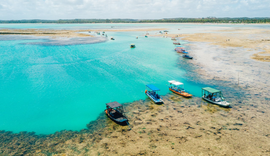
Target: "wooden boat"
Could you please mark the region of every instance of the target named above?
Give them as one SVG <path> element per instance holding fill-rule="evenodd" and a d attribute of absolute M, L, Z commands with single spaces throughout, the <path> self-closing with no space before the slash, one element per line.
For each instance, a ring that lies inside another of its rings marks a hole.
<path fill-rule="evenodd" d="M 213 88 L 207 87 L 203 88 L 202 89 L 202 98 L 207 101 L 214 104 L 224 107 L 229 107 L 230 105 L 231 104 L 226 101 L 225 100 L 220 90 L 217 90 Z"/>
<path fill-rule="evenodd" d="M 175 42 L 172 44 L 177 45 L 181 45 L 180 42 Z"/>
<path fill-rule="evenodd" d="M 181 57 L 188 59 L 192 59 L 194 58 L 188 55 L 184 55 Z"/>
<path fill-rule="evenodd" d="M 151 90 L 149 92 L 146 88 L 145 93 L 152 101 L 153 101 L 157 104 L 163 104 L 163 101 L 159 94 L 157 92 L 161 90 L 159 89 L 153 85 L 152 84 L 148 84 L 148 85 L 145 86 Z"/>
<path fill-rule="evenodd" d="M 131 48 L 135 48 L 135 44 L 131 44 L 130 47 Z"/>
<path fill-rule="evenodd" d="M 124 112 L 123 105 L 122 105 L 119 103 L 115 101 L 115 102 L 106 103 L 106 109 L 104 111 L 109 118 L 118 124 L 122 125 L 126 125 L 128 124 L 128 120 L 126 116 L 125 117 Z"/>
<path fill-rule="evenodd" d="M 168 82 L 170 83 L 169 88 L 169 90 L 176 94 L 180 95 L 187 98 L 191 98 L 192 97 L 192 93 L 191 95 L 187 90 L 184 89 L 184 84 L 180 82 L 173 80 L 169 81 Z"/>

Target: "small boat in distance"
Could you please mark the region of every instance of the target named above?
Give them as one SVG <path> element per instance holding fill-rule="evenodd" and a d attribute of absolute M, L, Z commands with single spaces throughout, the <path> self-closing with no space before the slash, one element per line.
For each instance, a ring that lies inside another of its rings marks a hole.
<path fill-rule="evenodd" d="M 148 84 L 148 85 L 145 86 L 151 90 L 152 91 L 148 91 L 146 88 L 145 93 L 152 101 L 153 101 L 157 104 L 163 104 L 163 101 L 159 94 L 157 92 L 161 90 L 159 89 L 153 85 L 152 84 Z"/>
<path fill-rule="evenodd" d="M 135 44 L 131 44 L 130 47 L 131 48 L 135 48 Z"/>
<path fill-rule="evenodd" d="M 172 44 L 177 45 L 181 45 L 180 42 L 175 42 Z"/>
<path fill-rule="evenodd" d="M 126 116 L 125 117 L 124 112 L 123 105 L 122 105 L 119 103 L 115 101 L 115 102 L 106 103 L 106 107 L 105 111 L 104 111 L 109 118 L 118 124 L 123 125 L 128 125 L 128 120 Z"/>
<path fill-rule="evenodd" d="M 176 48 L 175 51 L 177 51 L 177 53 L 187 54 L 189 53 L 185 51 L 185 49 Z"/>
<path fill-rule="evenodd" d="M 188 59 L 192 59 L 194 58 L 188 55 L 184 55 L 181 57 Z"/>
<path fill-rule="evenodd" d="M 111 39 L 111 40 L 115 40 L 112 36 Z"/>
<path fill-rule="evenodd" d="M 202 88 L 202 98 L 207 101 L 214 104 L 224 107 L 229 107 L 230 105 L 231 104 L 226 101 L 225 100 L 220 90 L 217 90 L 213 88 L 209 87 L 204 87 L 206 88 Z"/>
<path fill-rule="evenodd" d="M 145 35 L 146 38 L 149 36 Z"/>
<path fill-rule="evenodd" d="M 172 91 L 172 92 L 185 97 L 188 98 L 192 97 L 192 93 L 191 95 L 187 90 L 184 89 L 184 84 L 180 82 L 173 80 L 169 81 L 168 82 L 170 83 L 169 90 Z"/>

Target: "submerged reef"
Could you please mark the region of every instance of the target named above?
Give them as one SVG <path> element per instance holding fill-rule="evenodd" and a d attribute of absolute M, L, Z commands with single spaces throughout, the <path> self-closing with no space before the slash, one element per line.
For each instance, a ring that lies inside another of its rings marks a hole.
<path fill-rule="evenodd" d="M 122 126 L 118 125 L 101 113 L 98 119 L 87 124 L 88 129 L 84 129 L 80 131 L 69 131 L 65 130 L 48 135 L 37 135 L 33 132 L 28 132 L 14 133 L 7 131 L 0 131 L 0 155 L 60 155 L 64 154 L 69 155 L 144 155 L 159 154 L 164 155 L 168 154 L 172 155 L 191 154 L 195 155 L 202 154 L 226 154 L 230 155 L 237 154 L 247 154 L 251 155 L 262 154 L 269 154 L 270 150 L 268 145 L 270 136 L 268 123 L 270 119 L 268 114 L 270 109 L 269 101 L 265 100 L 262 95 L 256 95 L 240 89 L 227 89 L 224 93 L 229 101 L 233 104 L 233 108 L 223 108 L 207 103 L 197 96 L 189 99 L 173 94 L 164 95 L 164 105 L 156 105 L 148 99 L 124 104 L 127 117 L 128 116 L 132 130 L 127 126 Z M 264 125 L 262 129 L 261 125 Z"/>

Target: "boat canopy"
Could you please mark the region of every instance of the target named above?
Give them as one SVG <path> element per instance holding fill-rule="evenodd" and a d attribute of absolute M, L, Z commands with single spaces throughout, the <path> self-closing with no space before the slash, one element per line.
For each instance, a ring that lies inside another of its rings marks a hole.
<path fill-rule="evenodd" d="M 177 86 L 179 85 L 183 85 L 183 83 L 173 80 L 169 81 L 168 82 L 170 83 Z"/>
<path fill-rule="evenodd" d="M 160 89 L 155 86 L 151 84 L 150 84 L 146 85 L 146 86 L 153 91 L 160 91 Z"/>
<path fill-rule="evenodd" d="M 112 108 L 120 107 L 123 106 L 119 103 L 115 101 L 115 102 L 106 103 L 106 105 Z"/>
<path fill-rule="evenodd" d="M 136 45 L 132 43 L 131 45 Z"/>
<path fill-rule="evenodd" d="M 217 90 L 213 88 L 209 87 L 204 87 L 206 88 L 202 88 L 202 89 L 211 93 L 217 93 L 222 91 L 218 90 Z"/>

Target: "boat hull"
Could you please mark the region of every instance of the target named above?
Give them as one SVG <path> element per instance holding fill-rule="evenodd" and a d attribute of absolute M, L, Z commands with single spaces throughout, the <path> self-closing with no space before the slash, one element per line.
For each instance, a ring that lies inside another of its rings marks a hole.
<path fill-rule="evenodd" d="M 230 107 L 230 103 L 226 102 L 227 101 L 217 102 L 213 101 L 204 97 L 202 97 L 203 99 L 213 104 L 214 104 L 224 107 Z"/>
<path fill-rule="evenodd" d="M 128 119 L 125 117 L 123 118 L 127 120 L 122 121 L 122 122 L 114 118 L 108 113 L 107 109 L 105 110 L 104 111 L 107 116 L 108 117 L 113 121 L 118 124 L 121 125 L 126 126 L 124 125 L 128 125 Z"/>
<path fill-rule="evenodd" d="M 193 57 L 184 57 L 182 58 L 189 59 L 193 59 Z"/>
<path fill-rule="evenodd" d="M 169 90 L 176 94 L 180 95 L 187 98 L 191 98 L 192 96 L 192 95 L 185 92 L 183 93 L 178 92 L 170 88 L 169 89 Z"/>
<path fill-rule="evenodd" d="M 154 102 L 157 104 L 163 104 L 164 103 L 162 99 L 157 99 L 153 98 L 150 94 L 149 95 L 147 91 L 145 94 Z"/>

